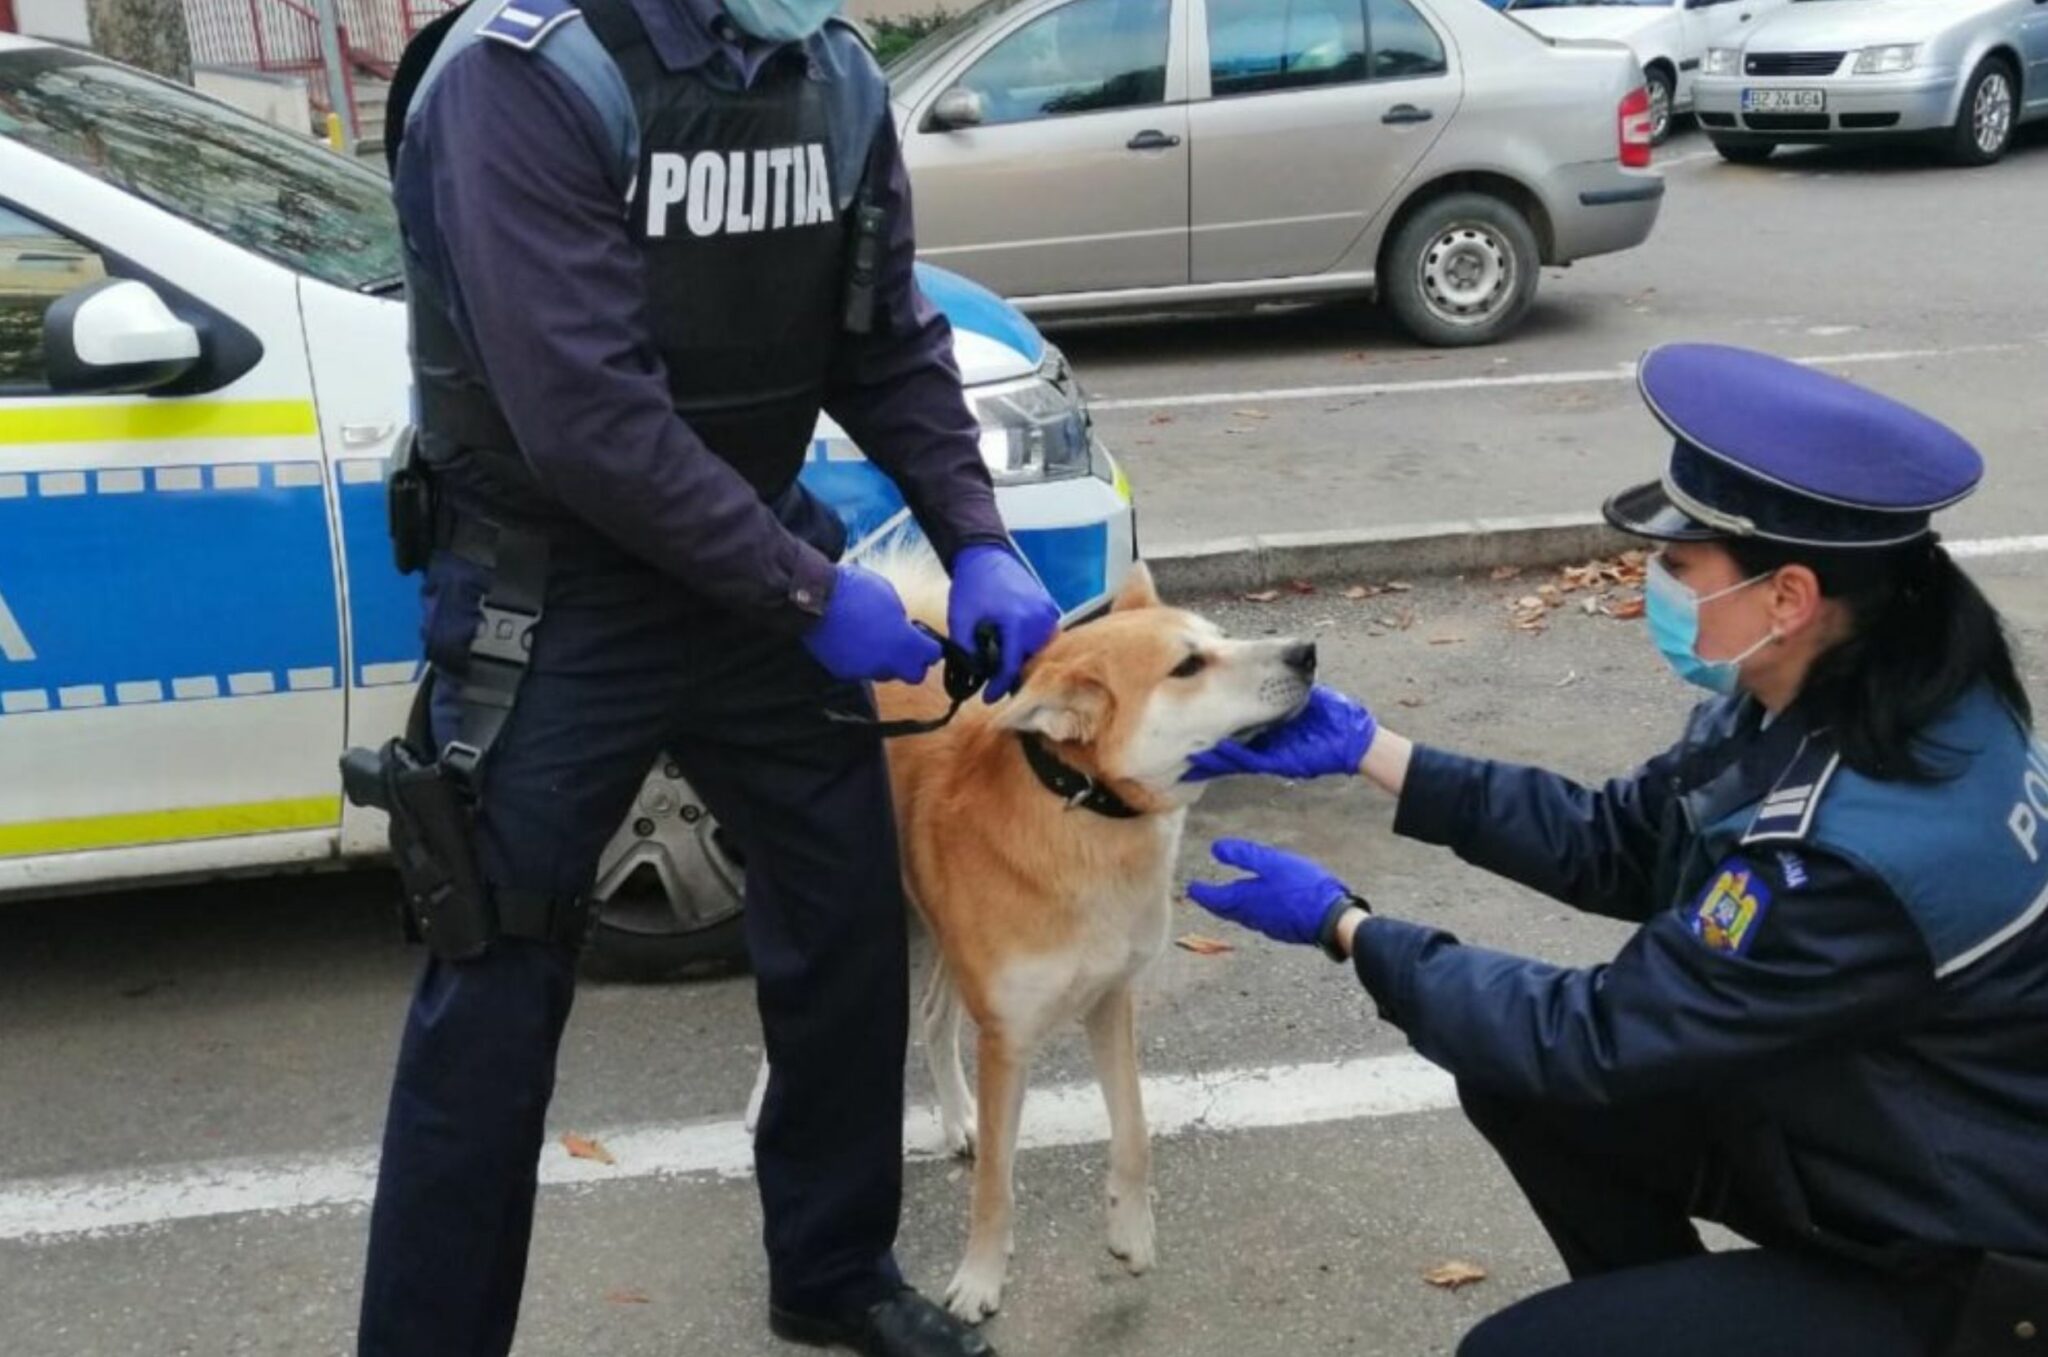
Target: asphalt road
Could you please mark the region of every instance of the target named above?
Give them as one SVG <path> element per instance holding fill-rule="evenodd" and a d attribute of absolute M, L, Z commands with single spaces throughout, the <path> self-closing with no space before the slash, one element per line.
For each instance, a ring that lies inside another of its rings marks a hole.
<path fill-rule="evenodd" d="M 1990 491 L 1952 515 L 1951 531 L 1968 536 L 2037 533 L 2048 496 L 2048 394 L 2038 380 L 2048 359 L 2048 288 L 2035 258 L 2048 204 L 2048 126 L 2036 125 L 2001 166 L 1963 173 L 1908 152 L 1783 151 L 1764 167 L 1728 166 L 1693 132 L 1659 149 L 1669 188 L 1659 225 L 1644 247 L 1546 272 L 1526 325 L 1504 345 L 1459 351 L 1421 349 L 1366 304 L 1270 309 L 1254 316 L 1068 325 L 1051 331 L 1102 408 L 1098 424 L 1136 483 L 1144 541 L 1176 544 L 1239 534 L 1411 524 L 1471 517 L 1590 512 L 1617 486 L 1653 476 L 1667 442 L 1622 375 L 1645 348 L 1680 339 L 1726 341 L 1797 357 L 1850 356 L 1837 370 L 1939 415 L 1979 442 L 1991 460 Z"/>
<path fill-rule="evenodd" d="M 1378 319 L 1343 309 L 1066 330 L 1060 338 L 1104 399 L 1141 402 L 1102 417 L 1134 471 L 1150 541 L 1591 507 L 1612 485 L 1653 471 L 1660 441 L 1624 381 L 1610 380 L 1164 406 L 1145 401 L 1265 389 L 1616 369 L 1658 339 L 1707 335 L 1809 354 L 1926 352 L 1844 369 L 1939 411 L 1984 441 L 1995 488 L 1953 517 L 1959 536 L 2038 533 L 2048 467 L 2037 451 L 2048 299 L 2031 246 L 2048 193 L 2048 142 L 2037 136 L 2003 168 L 1960 174 L 1910 159 L 1796 155 L 1763 170 L 1719 166 L 1692 137 L 1671 146 L 1672 199 L 1650 247 L 1549 278 L 1528 330 L 1504 348 L 1448 355 L 1413 350 Z M 335 1354 L 349 1350 L 365 1229 L 361 1200 L 414 957 L 390 937 L 379 877 L 285 879 L 10 906 L 0 962 L 0 1350 L 12 1357 Z M 1011 1357 L 1444 1353 L 1476 1317 L 1562 1275 L 1508 1179 L 1340 968 L 1207 922 L 1183 905 L 1182 929 L 1226 936 L 1237 950 L 1215 957 L 1174 949 L 1149 980 L 1139 1021 L 1157 1118 L 1160 1268 L 1128 1278 L 1102 1248 L 1103 1146 L 1037 1092 L 1028 1109 L 1018 1253 L 996 1340 Z M 753 1184 L 720 1167 L 758 1059 L 758 1027 L 744 979 L 662 987 L 587 986 L 566 1037 L 553 1132 L 596 1133 L 621 1152 L 614 1168 L 577 1164 L 551 1139 L 539 1220 L 520 1354 L 768 1354 Z M 1689 700 L 1633 625 L 1565 610 L 1539 635 L 1513 630 L 1506 605 L 1534 580 L 1418 580 L 1410 591 L 1354 601 L 1338 593 L 1202 605 L 1236 632 L 1314 635 L 1332 681 L 1368 697 L 1389 724 L 1421 738 L 1597 777 L 1668 742 Z M 1440 922 L 1469 940 L 1581 964 L 1610 956 L 1623 935 L 1389 834 L 1390 805 L 1360 785 L 1229 784 L 1214 789 L 1194 815 L 1181 876 L 1204 873 L 1203 845 L 1220 832 L 1267 838 L 1323 857 L 1394 913 Z M 942 1287 L 964 1237 L 967 1185 L 960 1166 L 924 1156 L 911 1165 L 902 1254 L 915 1281 Z M 2048 555 L 1975 563 L 2028 649 L 2033 691 L 2048 702 Z M 1071 1037 L 1043 1053 L 1036 1089 L 1086 1081 L 1084 1044 Z M 1478 1263 L 1487 1280 L 1452 1294 L 1427 1286 L 1420 1273 L 1452 1257 Z"/>

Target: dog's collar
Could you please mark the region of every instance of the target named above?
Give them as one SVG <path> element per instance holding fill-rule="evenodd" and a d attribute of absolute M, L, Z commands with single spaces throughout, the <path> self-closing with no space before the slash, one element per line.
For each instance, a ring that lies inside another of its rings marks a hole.
<path fill-rule="evenodd" d="M 1105 784 L 1061 761 L 1036 733 L 1020 732 L 1019 738 L 1029 766 L 1042 785 L 1065 802 L 1069 809 L 1079 808 L 1110 818 L 1122 819 L 1137 818 L 1142 814 Z"/>

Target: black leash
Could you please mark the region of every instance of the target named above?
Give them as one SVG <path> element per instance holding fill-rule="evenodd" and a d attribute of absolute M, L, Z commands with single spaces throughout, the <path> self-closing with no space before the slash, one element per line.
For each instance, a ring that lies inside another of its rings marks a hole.
<path fill-rule="evenodd" d="M 975 653 L 971 653 L 949 637 L 922 622 L 912 622 L 915 627 L 940 645 L 943 653 L 943 683 L 950 705 L 943 717 L 884 721 L 865 713 L 826 709 L 823 715 L 835 723 L 872 728 L 879 738 L 888 739 L 932 733 L 948 725 L 966 702 L 982 690 L 1000 665 L 1000 638 L 992 626 L 977 629 Z"/>
<path fill-rule="evenodd" d="M 1137 818 L 1143 813 L 1131 806 L 1105 784 L 1060 760 L 1046 745 L 1043 738 L 1032 732 L 1020 732 L 1019 737 L 1031 769 L 1043 786 L 1060 798 L 1071 809 L 1081 809 L 1113 819 Z"/>

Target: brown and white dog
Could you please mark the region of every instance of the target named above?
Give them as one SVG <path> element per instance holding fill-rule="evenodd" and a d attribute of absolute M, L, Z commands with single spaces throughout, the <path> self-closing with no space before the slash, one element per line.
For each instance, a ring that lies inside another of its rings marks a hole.
<path fill-rule="evenodd" d="M 976 1322 L 998 1310 L 1012 1246 L 1013 1174 L 1021 1108 L 1032 1051 L 1051 1033 L 1078 1018 L 1087 1032 L 1109 1115 L 1108 1248 L 1137 1274 L 1155 1259 L 1149 1140 L 1142 1115 L 1132 983 L 1168 942 L 1174 864 L 1187 808 L 1200 788 L 1180 782 L 1191 754 L 1286 719 L 1306 702 L 1316 665 L 1314 646 L 1290 639 L 1232 640 L 1199 615 L 1163 606 L 1143 565 L 1135 567 L 1106 617 L 1062 633 L 1034 660 L 1018 693 L 993 707 L 974 701 L 937 733 L 892 741 L 888 753 L 907 893 L 935 937 L 938 956 L 920 1003 L 923 1034 L 947 1147 L 976 1157 L 969 1241 L 945 1300 L 955 1314 Z M 933 562 L 881 561 L 914 616 L 936 624 L 944 619 L 945 581 Z M 875 693 L 884 720 L 942 716 L 948 703 L 936 674 L 921 686 L 883 685 Z M 977 1091 L 971 1100 L 961 1058 L 962 1009 L 976 1027 Z"/>

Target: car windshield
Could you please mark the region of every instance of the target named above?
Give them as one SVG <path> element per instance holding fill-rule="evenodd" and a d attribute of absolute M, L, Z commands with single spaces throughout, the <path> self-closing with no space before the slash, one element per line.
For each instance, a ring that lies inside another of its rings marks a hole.
<path fill-rule="evenodd" d="M 1671 7 L 1676 0 L 1509 0 L 1507 8 L 1511 10 L 1528 10 L 1584 6 L 1635 7 Z"/>
<path fill-rule="evenodd" d="M 379 175 L 318 145 L 183 88 L 76 52 L 48 47 L 0 53 L 0 135 L 101 179 L 301 273 L 344 287 L 362 289 L 390 286 L 400 274 L 399 235 L 387 185 Z"/>
<path fill-rule="evenodd" d="M 900 87 L 922 73 L 956 44 L 959 39 L 995 17 L 1015 8 L 1028 0 L 984 0 L 949 20 L 884 64 L 883 69 L 893 87 Z"/>

